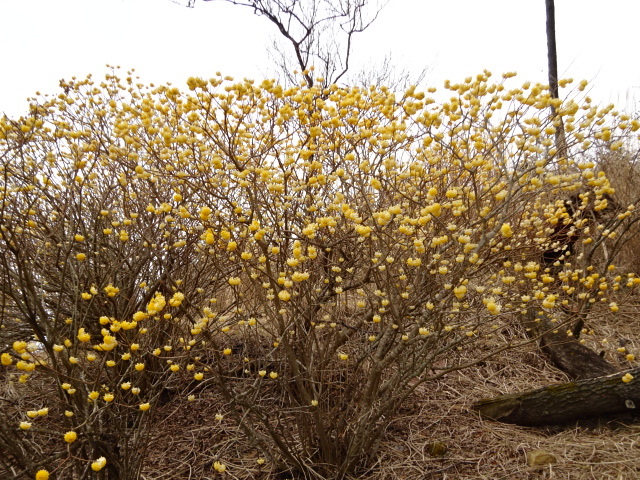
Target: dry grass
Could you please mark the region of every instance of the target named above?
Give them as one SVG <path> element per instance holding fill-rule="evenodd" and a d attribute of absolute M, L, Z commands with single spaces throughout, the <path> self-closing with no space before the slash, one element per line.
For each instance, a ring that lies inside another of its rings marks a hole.
<path fill-rule="evenodd" d="M 574 422 L 568 425 L 543 428 L 520 427 L 481 419 L 470 407 L 478 399 L 509 392 L 523 391 L 567 380 L 563 373 L 551 366 L 533 345 L 514 351 L 506 351 L 488 361 L 463 371 L 453 373 L 436 382 L 422 384 L 391 425 L 381 446 L 379 460 L 368 472 L 361 472 L 358 478 L 369 480 L 468 479 L 506 480 L 543 479 L 640 479 L 640 422 L 629 416 Z M 158 425 L 157 438 L 144 479 L 205 479 L 217 477 L 212 465 L 217 459 L 227 465 L 229 478 L 246 479 L 274 479 L 295 478 L 290 475 L 279 474 L 270 466 L 257 464 L 258 454 L 230 420 L 215 421 L 215 413 L 224 413 L 224 406 L 219 395 L 212 391 L 205 391 L 193 402 L 170 404 L 158 413 L 162 420 Z M 586 339 L 590 346 L 604 350 L 606 358 L 623 369 L 630 366 L 616 349 L 623 339 L 629 352 L 640 352 L 639 312 L 622 308 L 618 315 L 598 316 L 596 311 L 592 322 L 595 332 Z M 542 467 L 528 467 L 525 454 L 539 448 L 557 457 L 557 464 Z M 444 454 L 433 454 L 434 447 L 446 447 Z"/>
<path fill-rule="evenodd" d="M 623 150 L 601 152 L 597 158 L 598 165 L 606 174 L 615 190 L 614 198 L 620 207 L 626 208 L 629 204 L 638 207 L 640 200 L 640 192 L 637 187 L 640 183 L 640 166 L 638 154 Z M 628 241 L 623 245 L 615 262 L 618 266 L 623 264 L 626 271 L 640 272 L 640 257 L 638 253 L 640 246 L 640 237 L 637 233 L 639 226 L 636 224 L 630 227 L 636 231 L 635 235 L 630 235 Z"/>
<path fill-rule="evenodd" d="M 394 442 L 390 441 L 378 468 L 369 478 L 376 479 L 519 479 L 555 478 L 562 479 L 634 479 L 640 476 L 640 425 L 634 425 L 631 418 L 581 422 L 559 427 L 539 428 L 520 427 L 481 419 L 469 408 L 472 403 L 482 397 L 534 388 L 565 379 L 531 350 L 520 354 L 508 354 L 483 366 L 462 372 L 433 388 L 425 387 L 421 405 L 416 401 L 415 410 L 406 414 L 397 424 L 398 432 L 395 438 L 403 438 L 393 449 Z M 556 456 L 558 464 L 544 467 L 527 467 L 525 453 L 539 449 L 544 450 Z M 441 457 L 430 456 L 429 449 L 435 440 L 449 445 L 447 453 Z"/>

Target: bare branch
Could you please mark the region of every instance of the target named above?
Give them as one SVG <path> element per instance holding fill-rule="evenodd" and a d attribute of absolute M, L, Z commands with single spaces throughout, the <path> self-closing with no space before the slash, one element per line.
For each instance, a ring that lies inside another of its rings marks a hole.
<path fill-rule="evenodd" d="M 287 41 L 293 50 L 295 68 L 299 68 L 308 86 L 312 86 L 314 82 L 313 70 L 321 72 L 325 84 L 336 83 L 349 71 L 354 35 L 365 31 L 375 21 L 386 2 L 382 2 L 371 8 L 373 13 L 367 16 L 366 11 L 371 0 L 275 0 L 271 1 L 261 0 L 222 0 L 235 5 L 249 7 L 257 15 L 266 17 Z M 276 47 L 279 66 L 289 81 L 293 78 L 288 58 L 280 47 Z"/>

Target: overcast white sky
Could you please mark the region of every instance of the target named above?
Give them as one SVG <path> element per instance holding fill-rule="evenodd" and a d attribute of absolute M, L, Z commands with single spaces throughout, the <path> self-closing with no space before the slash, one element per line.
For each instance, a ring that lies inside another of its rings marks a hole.
<path fill-rule="evenodd" d="M 135 68 L 143 81 L 159 83 L 169 81 L 182 88 L 188 76 L 210 77 L 217 71 L 237 77 L 263 78 L 273 73 L 265 47 L 278 33 L 265 18 L 255 16 L 251 10 L 216 1 L 206 3 L 199 0 L 195 8 L 189 9 L 166 0 L 0 0 L 0 66 L 0 111 L 16 117 L 25 111 L 27 98 L 36 92 L 57 93 L 59 79 L 74 76 L 103 76 L 106 64 Z M 544 0 L 390 0 L 375 24 L 356 39 L 354 47 L 354 70 L 381 63 L 387 53 L 398 68 L 429 71 L 424 83 L 439 87 L 446 78 L 456 81 L 487 68 L 497 76 L 506 71 L 517 71 L 521 80 L 546 81 L 546 48 Z M 598 101 L 637 111 L 640 98 L 640 64 L 637 60 L 640 4 L 637 0 L 556 0 L 556 19 L 560 76 L 589 80 L 593 85 L 592 96 Z"/>

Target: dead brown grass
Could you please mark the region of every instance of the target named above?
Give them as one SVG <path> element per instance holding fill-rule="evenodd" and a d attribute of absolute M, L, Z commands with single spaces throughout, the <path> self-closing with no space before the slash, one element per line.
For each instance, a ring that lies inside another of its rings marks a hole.
<path fill-rule="evenodd" d="M 530 428 L 498 423 L 480 418 L 470 407 L 478 399 L 505 393 L 528 390 L 568 380 L 565 376 L 546 361 L 535 345 L 513 351 L 506 351 L 491 359 L 466 370 L 453 373 L 436 382 L 421 384 L 391 425 L 381 446 L 379 460 L 370 470 L 359 474 L 358 478 L 369 480 L 415 480 L 438 479 L 485 480 L 566 479 L 623 480 L 640 478 L 640 421 L 630 416 L 581 421 L 561 426 Z M 229 419 L 215 420 L 216 413 L 226 413 L 221 397 L 210 389 L 199 395 L 196 401 L 170 404 L 159 412 L 160 420 L 152 457 L 144 475 L 144 480 L 167 479 L 180 480 L 214 478 L 213 461 L 223 461 L 228 467 L 226 475 L 236 479 L 280 479 L 297 477 L 277 472 L 271 465 L 258 465 L 259 452 L 253 448 Z M 585 338 L 590 347 L 604 351 L 605 358 L 624 369 L 630 365 L 617 349 L 623 340 L 629 352 L 640 354 L 639 311 L 628 306 L 615 315 L 601 315 L 595 308 L 588 323 L 594 331 Z M 539 448 L 557 457 L 557 464 L 542 467 L 528 467 L 525 454 Z M 437 454 L 434 444 L 445 452 Z"/>
<path fill-rule="evenodd" d="M 624 209 L 631 205 L 639 206 L 640 198 L 640 192 L 637 187 L 640 183 L 640 159 L 637 152 L 633 152 L 621 149 L 617 151 L 604 151 L 599 153 L 597 157 L 597 163 L 607 176 L 615 190 L 614 199 L 619 206 Z M 628 240 L 622 246 L 615 262 L 616 265 L 624 265 L 625 270 L 636 272 L 640 272 L 640 258 L 638 254 L 640 247 L 640 237 L 637 233 L 640 225 L 634 224 L 629 227 L 634 234 L 628 236 Z"/>

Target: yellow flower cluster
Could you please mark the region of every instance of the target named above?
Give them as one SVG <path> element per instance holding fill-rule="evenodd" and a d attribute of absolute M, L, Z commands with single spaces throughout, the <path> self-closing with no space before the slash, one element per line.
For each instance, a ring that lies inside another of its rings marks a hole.
<path fill-rule="evenodd" d="M 104 457 L 99 457 L 98 459 L 91 463 L 91 466 L 92 470 L 97 472 L 101 470 L 106 466 L 107 462 L 106 458 Z"/>

